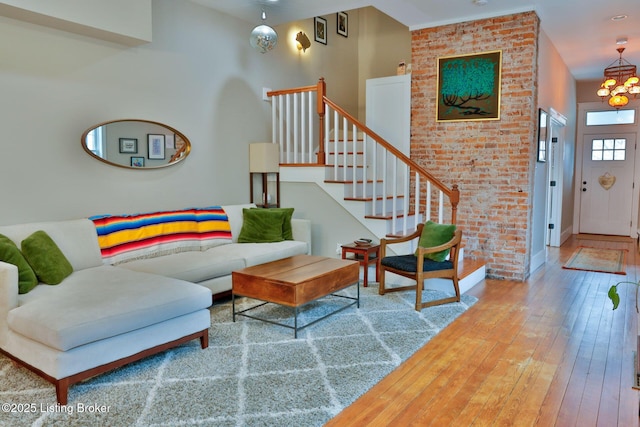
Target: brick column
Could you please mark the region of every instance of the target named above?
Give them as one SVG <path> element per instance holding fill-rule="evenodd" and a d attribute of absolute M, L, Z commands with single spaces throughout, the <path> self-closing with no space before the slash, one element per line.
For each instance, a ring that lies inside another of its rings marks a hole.
<path fill-rule="evenodd" d="M 531 196 L 535 163 L 537 107 L 537 63 L 539 20 L 534 11 L 506 16 L 412 31 L 412 82 L 411 157 L 448 185 L 457 183 L 463 196 L 458 207 L 457 222 L 464 231 L 465 256 L 486 258 L 488 276 L 523 281 L 529 274 L 529 246 L 531 222 Z M 437 61 L 438 57 L 478 53 L 502 49 L 501 115 L 498 121 L 436 122 Z"/>

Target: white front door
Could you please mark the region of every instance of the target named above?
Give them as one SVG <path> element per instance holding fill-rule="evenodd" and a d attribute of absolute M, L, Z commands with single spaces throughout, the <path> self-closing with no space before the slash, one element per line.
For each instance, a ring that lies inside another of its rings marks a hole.
<path fill-rule="evenodd" d="M 629 236 L 631 231 L 634 167 L 636 134 L 606 134 L 594 135 L 584 135 L 583 146 L 582 175 L 580 183 L 580 233 L 619 235 Z"/>

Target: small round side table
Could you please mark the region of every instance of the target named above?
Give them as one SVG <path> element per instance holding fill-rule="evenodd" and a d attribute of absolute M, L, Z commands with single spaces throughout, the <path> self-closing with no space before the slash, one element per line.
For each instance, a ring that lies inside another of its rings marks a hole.
<path fill-rule="evenodd" d="M 368 287 L 368 270 L 369 264 L 375 263 L 376 270 L 376 281 L 379 281 L 380 259 L 380 244 L 359 245 L 355 243 L 349 243 L 341 245 L 342 259 L 351 259 L 359 261 L 360 265 L 364 267 L 364 275 L 363 286 Z M 347 256 L 347 254 L 353 254 L 353 256 Z"/>

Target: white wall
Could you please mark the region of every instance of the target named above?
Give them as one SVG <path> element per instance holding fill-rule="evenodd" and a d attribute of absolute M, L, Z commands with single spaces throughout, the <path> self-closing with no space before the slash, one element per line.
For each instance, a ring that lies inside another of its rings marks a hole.
<path fill-rule="evenodd" d="M 573 193 L 576 120 L 576 92 L 574 79 L 547 35 L 541 29 L 538 42 L 538 107 L 543 109 L 549 113 L 553 109 L 567 118 L 567 125 L 564 130 L 564 144 L 561 151 L 562 155 L 561 167 L 562 171 L 562 212 L 560 224 L 554 224 L 562 230 L 570 229 L 573 221 Z M 548 189 L 547 178 L 549 163 L 539 163 L 534 161 L 533 222 L 531 239 L 532 257 L 544 250 L 546 229 L 546 193 Z M 532 263 L 532 270 L 537 267 Z"/>
<path fill-rule="evenodd" d="M 207 11 L 188 2 L 156 1 L 153 13 L 155 42 L 132 48 L 1 17 L 2 41 L 0 90 L 3 95 L 0 105 L 5 141 L 1 169 L 3 181 L 13 182 L 0 207 L 0 219 L 3 223 L 75 217 L 107 212 L 130 212 L 218 202 L 247 201 L 240 189 L 246 188 L 246 177 L 238 172 L 246 168 L 246 144 L 250 138 L 260 139 L 266 130 L 266 116 L 251 80 L 257 80 L 259 63 L 263 59 L 248 47 L 247 36 L 251 26 Z M 80 150 L 80 136 L 84 130 L 99 122 L 120 118 L 139 118 L 163 122 L 183 132 L 194 144 L 191 156 L 176 166 L 156 171 L 125 170 L 102 164 Z M 221 157 L 238 159 L 235 167 Z M 241 138 L 234 127 L 241 124 Z M 220 176 L 227 177 L 225 186 L 221 184 Z"/>
<path fill-rule="evenodd" d="M 358 34 L 360 41 L 360 47 L 358 56 L 359 76 L 359 106 L 358 117 L 364 122 L 366 115 L 365 107 L 366 103 L 366 79 L 393 76 L 397 74 L 397 66 L 402 60 L 407 64 L 411 64 L 411 34 L 408 27 L 396 21 L 373 7 L 367 7 L 359 10 L 360 22 L 360 30 Z"/>
<path fill-rule="evenodd" d="M 598 97 L 596 92 L 602 82 L 602 79 L 597 80 L 587 80 L 576 82 L 577 100 L 578 103 L 593 102 L 599 102 L 603 103 L 603 106 L 606 106 L 599 96 Z"/>
<path fill-rule="evenodd" d="M 325 79 L 328 97 L 352 114 L 357 113 L 358 103 L 358 65 L 357 61 L 360 46 L 358 36 L 360 19 L 358 11 L 348 11 L 349 15 L 348 26 L 349 38 L 338 35 L 336 31 L 336 14 L 322 16 L 327 20 L 327 45 L 314 41 L 314 18 L 283 24 L 275 27 L 278 34 L 278 44 L 277 51 L 268 52 L 269 59 L 278 58 L 268 63 L 277 78 L 267 79 L 267 87 L 273 89 L 281 89 L 312 85 L 316 83 L 321 76 Z M 304 52 L 297 49 L 295 41 L 295 36 L 299 31 L 303 31 L 311 41 L 311 47 Z"/>
<path fill-rule="evenodd" d="M 545 33 L 541 31 L 539 42 L 539 56 L 538 105 L 548 111 L 555 110 L 564 116 L 568 120 L 565 129 L 565 144 L 563 148 L 563 175 L 562 224 L 562 230 L 571 228 L 573 220 L 573 201 L 572 197 L 574 185 L 574 180 L 577 112 L 576 89 L 576 82 L 557 51 Z"/>
<path fill-rule="evenodd" d="M 314 183 L 282 183 L 282 205 L 295 208 L 294 215 L 311 220 L 312 228 L 312 253 L 316 255 L 335 257 L 337 244 L 349 243 L 360 237 L 373 239 L 377 241 L 378 237 L 374 235 L 346 210 L 329 196 L 326 192 Z"/>
<path fill-rule="evenodd" d="M 314 42 L 306 57 L 288 50 L 284 37 L 274 51 L 262 55 L 251 48 L 248 41 L 254 23 L 243 22 L 186 0 L 153 0 L 153 42 L 135 48 L 0 16 L 0 122 L 2 130 L 2 150 L 0 154 L 0 178 L 3 183 L 0 224 L 72 218 L 102 213 L 124 213 L 213 204 L 245 203 L 249 200 L 248 165 L 248 143 L 270 140 L 270 105 L 261 100 L 263 87 L 280 88 L 314 84 L 319 76 L 317 70 L 304 62 L 328 54 L 353 57 L 353 53 L 342 49 L 357 49 L 356 43 L 329 44 L 326 48 Z M 86 154 L 80 144 L 80 136 L 88 128 L 105 120 L 136 118 L 162 122 L 181 131 L 192 143 L 192 155 L 177 165 L 157 170 L 128 170 L 103 164 Z M 329 83 L 343 78 L 348 82 L 357 81 L 357 71 L 326 65 L 322 71 Z M 357 105 L 357 85 L 341 86 L 340 98 Z"/>
<path fill-rule="evenodd" d="M 152 11 L 151 0 L 75 0 L 5 0 L 0 2 L 0 14 L 7 17 L 76 33 L 95 37 L 110 41 L 133 45 L 152 41 Z"/>

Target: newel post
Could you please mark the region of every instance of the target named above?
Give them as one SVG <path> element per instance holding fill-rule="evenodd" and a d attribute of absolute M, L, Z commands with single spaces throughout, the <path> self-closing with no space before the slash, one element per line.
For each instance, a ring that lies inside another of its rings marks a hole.
<path fill-rule="evenodd" d="M 457 206 L 459 202 L 460 196 L 460 194 L 457 183 L 452 186 L 450 197 L 450 201 L 452 206 L 452 224 L 456 224 L 457 218 Z"/>
<path fill-rule="evenodd" d="M 319 147 L 318 151 L 317 160 L 318 164 L 325 165 L 325 149 L 324 144 L 325 134 L 324 136 L 325 128 L 324 124 L 325 114 L 325 107 L 324 98 L 326 94 L 326 84 L 323 77 L 321 77 L 318 82 L 317 87 L 317 108 L 319 119 Z"/>

